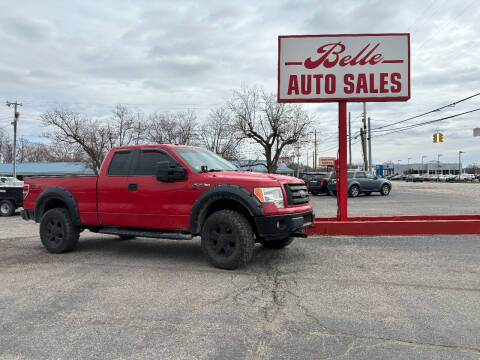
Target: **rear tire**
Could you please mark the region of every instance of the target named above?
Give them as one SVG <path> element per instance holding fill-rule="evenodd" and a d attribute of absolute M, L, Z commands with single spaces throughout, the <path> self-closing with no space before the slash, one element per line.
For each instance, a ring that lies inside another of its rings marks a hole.
<path fill-rule="evenodd" d="M 360 188 L 356 185 L 352 185 L 349 191 L 350 196 L 355 198 L 356 196 L 357 198 L 360 193 Z"/>
<path fill-rule="evenodd" d="M 15 211 L 15 207 L 14 203 L 10 200 L 3 200 L 1 201 L 0 202 L 0 216 L 11 216 L 13 215 Z"/>
<path fill-rule="evenodd" d="M 294 241 L 294 237 L 288 237 L 283 239 L 277 240 L 266 241 L 262 240 L 260 241 L 262 245 L 266 248 L 273 249 L 281 249 L 288 246 L 289 245 Z"/>
<path fill-rule="evenodd" d="M 79 228 L 73 224 L 73 222 L 67 209 L 63 208 L 55 208 L 46 212 L 43 216 L 40 223 L 40 235 L 43 246 L 51 253 L 62 253 L 72 251 L 79 239 Z"/>
<path fill-rule="evenodd" d="M 210 215 L 206 220 L 202 228 L 201 235 L 201 243 L 204 254 L 212 265 L 219 268 L 231 270 L 245 265 L 252 259 L 255 242 L 253 229 L 245 216 L 238 212 L 231 210 L 220 210 Z"/>

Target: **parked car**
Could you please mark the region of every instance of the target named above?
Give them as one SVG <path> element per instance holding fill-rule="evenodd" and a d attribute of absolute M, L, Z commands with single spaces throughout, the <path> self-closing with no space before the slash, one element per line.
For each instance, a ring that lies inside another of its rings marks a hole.
<path fill-rule="evenodd" d="M 23 189 L 24 185 L 23 181 L 21 181 L 13 177 L 0 177 L 0 216 L 12 216 L 17 208 L 23 207 Z"/>
<path fill-rule="evenodd" d="M 397 174 L 393 175 L 390 179 L 391 180 L 401 180 L 405 177 L 404 176 L 399 174 Z"/>
<path fill-rule="evenodd" d="M 407 182 L 423 182 L 424 180 L 425 179 L 421 176 L 417 174 L 411 174 L 407 176 L 405 180 Z"/>
<path fill-rule="evenodd" d="M 26 178 L 25 185 L 28 191 L 21 214 L 23 219 L 39 222 L 40 239 L 44 247 L 51 253 L 63 253 L 73 250 L 79 239 L 80 232 L 85 229 L 95 232 L 116 235 L 123 239 L 142 237 L 188 240 L 200 235 L 202 249 L 209 262 L 218 268 L 233 269 L 245 265 L 253 258 L 256 241 L 267 248 L 278 249 L 288 246 L 295 237 L 307 237 L 304 229 L 313 225 L 314 217 L 305 182 L 294 177 L 238 171 L 235 166 L 212 152 L 196 147 L 164 144 L 115 147 L 106 156 L 97 176 Z"/>
<path fill-rule="evenodd" d="M 328 189 L 328 182 L 330 174 L 328 173 L 317 173 L 319 174 L 312 175 L 306 183 L 309 191 L 312 195 L 318 195 L 321 193 L 327 193 Z"/>
<path fill-rule="evenodd" d="M 370 195 L 373 192 L 380 192 L 381 195 L 388 196 L 392 188 L 392 185 L 390 181 L 382 177 L 375 176 L 369 172 L 356 170 L 354 171 L 347 171 L 347 184 L 348 194 L 352 197 L 356 197 L 360 194 Z M 332 172 L 329 179 L 328 188 L 329 194 L 336 195 L 336 173 Z"/>

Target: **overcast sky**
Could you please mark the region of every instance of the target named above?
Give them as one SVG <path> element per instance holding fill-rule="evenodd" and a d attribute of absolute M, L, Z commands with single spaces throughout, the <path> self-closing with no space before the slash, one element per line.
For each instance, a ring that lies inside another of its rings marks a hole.
<path fill-rule="evenodd" d="M 41 112 L 57 107 L 69 107 L 90 116 L 107 116 L 118 102 L 149 112 L 194 109 L 200 121 L 205 119 L 210 109 L 221 104 L 243 84 L 261 86 L 271 92 L 276 91 L 277 73 L 277 35 L 411 32 L 411 98 L 408 102 L 368 103 L 367 108 L 373 128 L 414 116 L 480 92 L 480 21 L 478 1 L 431 0 L 427 1 L 225 1 L 85 1 L 1 1 L 0 26 L 0 102 L 19 99 L 23 104 L 18 133 L 33 141 L 39 141 L 42 131 L 38 117 Z M 425 161 L 436 159 L 438 153 L 443 154 L 442 161 L 457 161 L 459 150 L 465 151 L 464 163 L 480 163 L 480 137 L 472 137 L 472 129 L 479 126 L 480 111 L 414 130 L 373 138 L 373 159 L 376 164 L 385 161 L 419 162 L 422 155 L 429 156 Z M 336 155 L 337 103 L 304 105 L 308 110 L 316 114 L 315 128 L 320 131 L 319 156 Z M 410 124 L 442 117 L 480 107 L 480 96 L 450 108 L 406 123 Z M 0 109 L 0 128 L 10 133 L 12 110 L 2 105 Z M 351 102 L 352 127 L 356 132 L 361 125 L 361 104 Z M 432 133 L 441 130 L 446 138 L 444 144 L 432 144 Z M 353 158 L 355 162 L 361 161 L 360 144 L 355 144 Z"/>

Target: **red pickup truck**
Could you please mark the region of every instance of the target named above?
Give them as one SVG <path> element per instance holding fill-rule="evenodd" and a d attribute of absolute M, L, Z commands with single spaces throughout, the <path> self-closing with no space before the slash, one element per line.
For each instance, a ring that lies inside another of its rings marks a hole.
<path fill-rule="evenodd" d="M 307 237 L 303 229 L 312 225 L 314 217 L 304 181 L 292 177 L 239 171 L 234 165 L 213 153 L 197 147 L 174 145 L 139 145 L 113 148 L 106 157 L 97 176 L 55 177 L 34 177 L 25 179 L 23 219 L 40 222 L 40 238 L 45 248 L 52 253 L 61 253 L 71 251 L 78 241 L 80 232 L 86 229 L 95 232 L 116 235 L 124 239 L 139 237 L 148 237 L 186 240 L 200 234 L 203 252 L 214 266 L 227 269 L 234 269 L 249 262 L 252 258 L 255 241 L 269 248 L 279 249 L 289 245 L 295 237 Z"/>

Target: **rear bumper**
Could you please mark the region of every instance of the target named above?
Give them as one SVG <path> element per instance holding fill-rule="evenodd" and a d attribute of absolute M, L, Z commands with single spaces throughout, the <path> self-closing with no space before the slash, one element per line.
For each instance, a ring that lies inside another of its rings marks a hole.
<path fill-rule="evenodd" d="M 295 236 L 295 234 L 308 227 L 312 227 L 314 220 L 314 215 L 312 211 L 307 212 L 279 215 L 254 217 L 258 236 L 263 239 L 268 240 L 273 240 L 285 238 L 291 236 Z"/>
<path fill-rule="evenodd" d="M 31 210 L 21 210 L 21 217 L 25 220 L 34 220 L 34 211 L 33 209 Z"/>

